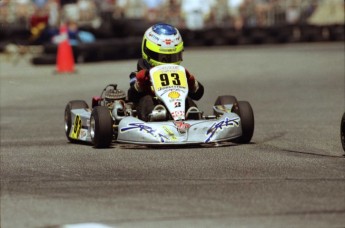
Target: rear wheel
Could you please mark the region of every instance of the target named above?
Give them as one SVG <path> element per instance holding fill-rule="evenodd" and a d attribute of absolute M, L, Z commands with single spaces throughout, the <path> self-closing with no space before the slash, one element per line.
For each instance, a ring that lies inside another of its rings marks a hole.
<path fill-rule="evenodd" d="M 239 113 L 238 113 L 241 119 L 242 131 L 242 135 L 234 141 L 237 143 L 248 143 L 251 141 L 254 131 L 254 116 L 252 108 L 249 102 L 245 101 L 239 101 L 238 104 L 239 109 Z"/>
<path fill-rule="evenodd" d="M 93 110 L 91 114 L 90 123 L 90 130 L 91 138 L 93 143 L 96 148 L 104 148 L 109 147 L 112 141 L 113 137 L 113 121 L 109 110 L 108 107 L 102 106 L 96 106 Z"/>
<path fill-rule="evenodd" d="M 137 110 L 138 114 L 138 118 L 146 122 L 150 121 L 149 120 L 149 114 L 151 114 L 153 109 L 154 109 L 155 103 L 154 105 L 153 97 L 150 95 L 146 95 L 141 98 L 140 99 L 138 103 Z"/>
<path fill-rule="evenodd" d="M 70 137 L 70 132 L 72 127 L 72 123 L 71 110 L 76 109 L 88 109 L 89 107 L 87 103 L 85 101 L 81 100 L 75 100 L 68 102 L 68 103 L 65 108 L 64 119 L 65 124 L 64 125 L 65 133 L 68 140 L 73 143 L 77 142 L 78 141 Z"/>

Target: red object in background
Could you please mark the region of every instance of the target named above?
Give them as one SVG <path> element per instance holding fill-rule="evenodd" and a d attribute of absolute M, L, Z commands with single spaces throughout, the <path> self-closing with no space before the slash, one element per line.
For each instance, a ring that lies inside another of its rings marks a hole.
<path fill-rule="evenodd" d="M 67 25 L 62 25 L 60 28 L 60 34 L 58 40 L 57 60 L 56 63 L 56 71 L 59 73 L 73 73 L 74 71 L 74 58 L 72 48 L 69 42 L 68 37 Z"/>
<path fill-rule="evenodd" d="M 48 22 L 48 15 L 33 15 L 30 19 L 30 24 L 31 28 L 34 28 L 35 27 L 41 23 L 45 24 L 45 26 Z"/>

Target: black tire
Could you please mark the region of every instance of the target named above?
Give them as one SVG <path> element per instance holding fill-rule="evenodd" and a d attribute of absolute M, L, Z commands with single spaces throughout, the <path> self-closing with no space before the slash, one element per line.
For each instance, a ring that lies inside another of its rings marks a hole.
<path fill-rule="evenodd" d="M 31 60 L 31 63 L 34 65 L 52 65 L 56 64 L 56 55 L 52 54 L 41 54 L 41 55 L 33 57 Z"/>
<path fill-rule="evenodd" d="M 187 111 L 190 107 L 197 107 L 196 103 L 189 97 L 187 97 L 185 103 L 185 109 L 186 113 Z"/>
<path fill-rule="evenodd" d="M 345 111 L 342 117 L 340 130 L 341 140 L 342 146 L 345 153 Z"/>
<path fill-rule="evenodd" d="M 220 105 L 233 104 L 232 112 L 234 112 L 239 115 L 239 111 L 237 98 L 234 96 L 228 95 L 224 95 L 222 96 L 218 96 L 214 104 L 214 106 Z M 214 110 L 214 115 L 218 116 L 218 115 Z"/>
<path fill-rule="evenodd" d="M 88 104 L 85 101 L 81 100 L 73 100 L 69 102 L 68 103 L 65 108 L 64 118 L 65 124 L 65 133 L 68 140 L 73 143 L 77 142 L 78 141 L 69 137 L 72 125 L 71 110 L 76 109 L 83 109 L 81 108 L 87 109 L 89 108 Z"/>
<path fill-rule="evenodd" d="M 96 106 L 92 111 L 90 120 L 91 138 L 93 143 L 96 148 L 105 148 L 109 147 L 112 141 L 113 137 L 113 121 L 108 107 L 102 106 Z"/>
<path fill-rule="evenodd" d="M 146 95 L 139 99 L 137 108 L 138 118 L 146 122 L 149 121 L 149 114 L 152 113 L 152 109 L 153 110 L 155 105 L 153 99 L 154 98 L 150 95 Z"/>
<path fill-rule="evenodd" d="M 254 131 L 254 116 L 252 108 L 249 102 L 245 101 L 238 101 L 239 113 L 239 115 L 241 119 L 242 131 L 242 135 L 234 141 L 237 143 L 243 144 L 248 143 L 251 141 Z"/>

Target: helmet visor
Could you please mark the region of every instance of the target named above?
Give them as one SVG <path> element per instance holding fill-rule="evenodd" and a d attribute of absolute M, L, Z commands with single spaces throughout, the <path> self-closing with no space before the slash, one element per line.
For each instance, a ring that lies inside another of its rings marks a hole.
<path fill-rule="evenodd" d="M 172 63 L 179 62 L 183 60 L 182 57 L 182 51 L 177 53 L 171 54 L 164 54 L 155 52 L 149 49 L 145 46 L 144 49 L 145 54 L 150 58 L 156 61 L 164 63 Z"/>

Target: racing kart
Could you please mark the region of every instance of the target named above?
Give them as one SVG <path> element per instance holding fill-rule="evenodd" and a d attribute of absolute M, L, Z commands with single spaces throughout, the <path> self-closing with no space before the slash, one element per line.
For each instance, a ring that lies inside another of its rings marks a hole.
<path fill-rule="evenodd" d="M 191 145 L 215 144 L 220 142 L 249 143 L 252 138 L 254 130 L 254 115 L 250 103 L 246 101 L 238 101 L 236 97 L 231 95 L 219 96 L 216 100 L 213 107 L 213 115 L 206 116 L 196 107 L 186 107 L 186 101 L 188 93 L 187 77 L 183 66 L 168 64 L 152 68 L 149 73 L 155 100 L 155 105 L 147 121 L 138 118 L 138 106 L 127 100 L 126 95 L 122 90 L 118 89 L 116 84 L 107 85 L 103 90 L 100 96 L 93 97 L 91 109 L 84 100 L 72 100 L 66 105 L 64 117 L 66 138 L 72 143 L 83 142 L 91 143 L 97 148 L 103 148 L 110 147 L 113 142 L 146 145 Z"/>

